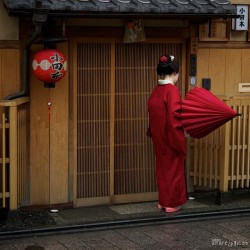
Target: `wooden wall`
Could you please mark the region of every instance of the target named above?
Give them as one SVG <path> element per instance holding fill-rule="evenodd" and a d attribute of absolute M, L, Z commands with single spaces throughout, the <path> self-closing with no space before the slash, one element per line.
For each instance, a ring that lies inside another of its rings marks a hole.
<path fill-rule="evenodd" d="M 216 95 L 223 95 L 230 96 L 241 95 L 238 91 L 239 83 L 250 82 L 250 72 L 249 68 L 250 62 L 250 49 L 246 48 L 198 48 L 197 67 L 197 78 L 198 86 L 201 86 L 202 78 L 211 78 L 211 91 Z M 247 93 L 243 95 L 249 95 L 250 93 Z"/>
<path fill-rule="evenodd" d="M 19 49 L 17 48 L 1 48 L 0 51 L 0 98 L 4 100 L 6 96 L 17 92 L 20 90 L 20 56 Z"/>
<path fill-rule="evenodd" d="M 30 90 L 30 205 L 43 205 L 64 203 L 68 202 L 68 113 L 68 72 L 62 80 L 57 83 L 55 88 L 44 88 L 43 83 L 36 79 L 32 71 L 31 73 Z M 67 43 L 58 44 L 58 49 L 68 57 L 67 51 L 68 47 Z M 51 115 L 49 120 L 48 105 L 49 96 L 52 102 L 51 111 Z M 33 56 L 35 51 L 37 51 L 42 48 L 33 47 Z"/>

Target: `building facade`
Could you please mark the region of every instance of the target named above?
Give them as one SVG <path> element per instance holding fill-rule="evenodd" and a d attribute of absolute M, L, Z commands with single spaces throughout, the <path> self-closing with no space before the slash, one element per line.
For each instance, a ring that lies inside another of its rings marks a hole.
<path fill-rule="evenodd" d="M 244 109 L 245 117 L 249 115 L 249 92 L 239 90 L 239 84 L 249 82 L 250 74 L 248 68 L 250 58 L 248 30 L 234 30 L 233 23 L 245 15 L 237 14 L 236 4 L 248 8 L 247 2 L 230 2 L 226 0 L 182 1 L 121 1 L 117 0 L 103 1 L 18 1 L 4 0 L 0 10 L 4 25 L 1 36 L 1 95 L 3 106 L 8 102 L 25 97 L 29 97 L 25 108 L 27 112 L 25 120 L 27 127 L 26 142 L 17 149 L 25 147 L 22 159 L 26 158 L 22 172 L 17 169 L 16 175 L 24 176 L 17 183 L 15 190 L 23 189 L 16 202 L 18 206 L 50 205 L 75 206 L 84 206 L 144 201 L 157 199 L 153 153 L 151 141 L 145 136 L 148 124 L 147 109 L 147 98 L 157 82 L 155 69 L 160 55 L 164 53 L 170 53 L 176 56 L 180 61 L 181 68 L 178 86 L 183 98 L 192 86 L 202 86 L 203 79 L 210 79 L 212 92 L 237 109 Z M 188 139 L 187 175 L 190 193 L 197 186 L 208 186 L 226 193 L 230 188 L 247 187 L 249 170 L 249 144 L 249 119 L 245 118 L 240 124 L 236 123 L 227 130 L 220 130 L 204 140 Z M 36 78 L 32 69 L 32 59 L 37 51 L 43 50 L 51 46 L 64 53 L 68 62 L 67 75 L 52 88 L 45 88 L 43 83 Z M 236 170 L 232 168 L 231 178 L 228 164 L 235 165 L 239 158 L 238 154 L 245 157 Z M 240 139 L 235 135 L 236 125 L 241 127 Z M 235 139 L 238 146 L 235 152 L 231 149 Z M 4 175 L 8 176 L 9 172 L 4 171 Z M 208 153 L 213 161 L 209 160 Z M 244 173 L 239 172 L 244 168 Z M 3 197 L 8 197 L 8 192 Z"/>

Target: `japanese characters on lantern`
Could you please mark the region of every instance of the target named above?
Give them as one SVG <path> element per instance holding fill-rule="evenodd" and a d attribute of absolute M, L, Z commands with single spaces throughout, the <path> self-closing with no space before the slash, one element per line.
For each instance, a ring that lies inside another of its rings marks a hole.
<path fill-rule="evenodd" d="M 48 84 L 57 82 L 62 79 L 65 75 L 67 70 L 67 63 L 66 58 L 63 53 L 57 50 L 51 49 L 46 49 L 48 50 L 43 50 L 36 53 L 33 59 L 32 63 L 32 67 L 37 78 L 41 81 Z"/>

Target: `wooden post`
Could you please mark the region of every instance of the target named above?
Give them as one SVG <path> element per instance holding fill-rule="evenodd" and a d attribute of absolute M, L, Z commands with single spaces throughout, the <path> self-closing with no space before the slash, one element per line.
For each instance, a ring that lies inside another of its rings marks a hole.
<path fill-rule="evenodd" d="M 10 210 L 14 210 L 17 209 L 17 106 L 11 106 L 9 109 L 9 119 L 10 127 L 9 131 L 10 141 L 10 157 L 9 155 L 10 161 L 10 165 L 9 163 L 10 169 Z"/>
<path fill-rule="evenodd" d="M 111 205 L 113 203 L 114 189 L 115 188 L 114 183 L 114 172 L 115 168 L 114 163 L 115 140 L 114 136 L 115 124 L 115 74 L 114 70 L 111 74 L 110 96 L 110 201 Z M 111 50 L 111 69 L 114 69 L 115 67 L 115 45 L 116 44 L 112 43 Z"/>
<path fill-rule="evenodd" d="M 192 196 L 194 192 L 194 180 L 195 176 L 191 177 L 191 158 L 190 154 L 191 142 L 190 138 L 185 139 L 187 140 L 187 149 L 186 166 L 186 175 L 187 189 L 188 195 L 191 195 Z"/>
<path fill-rule="evenodd" d="M 225 128 L 222 128 L 221 138 L 222 142 L 221 146 L 220 169 L 220 192 L 228 192 L 228 176 L 229 158 L 229 140 L 230 136 L 229 129 L 229 123 L 226 123 L 224 127 Z"/>
<path fill-rule="evenodd" d="M 2 205 L 5 209 L 6 205 L 6 141 L 5 143 L 6 138 L 6 134 L 5 117 L 5 113 L 3 113 L 2 116 Z"/>

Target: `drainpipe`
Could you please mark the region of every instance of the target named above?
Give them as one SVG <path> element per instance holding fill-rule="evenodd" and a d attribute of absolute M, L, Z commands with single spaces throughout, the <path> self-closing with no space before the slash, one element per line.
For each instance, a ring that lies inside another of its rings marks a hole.
<path fill-rule="evenodd" d="M 13 100 L 13 99 L 25 96 L 28 94 L 28 85 L 29 61 L 29 51 L 30 47 L 39 35 L 41 34 L 42 26 L 44 24 L 47 22 L 47 16 L 46 14 L 42 14 L 37 13 L 33 14 L 33 21 L 35 24 L 35 30 L 33 34 L 26 42 L 23 49 L 22 64 L 22 74 L 21 91 L 7 96 L 5 99 L 8 100 Z"/>

